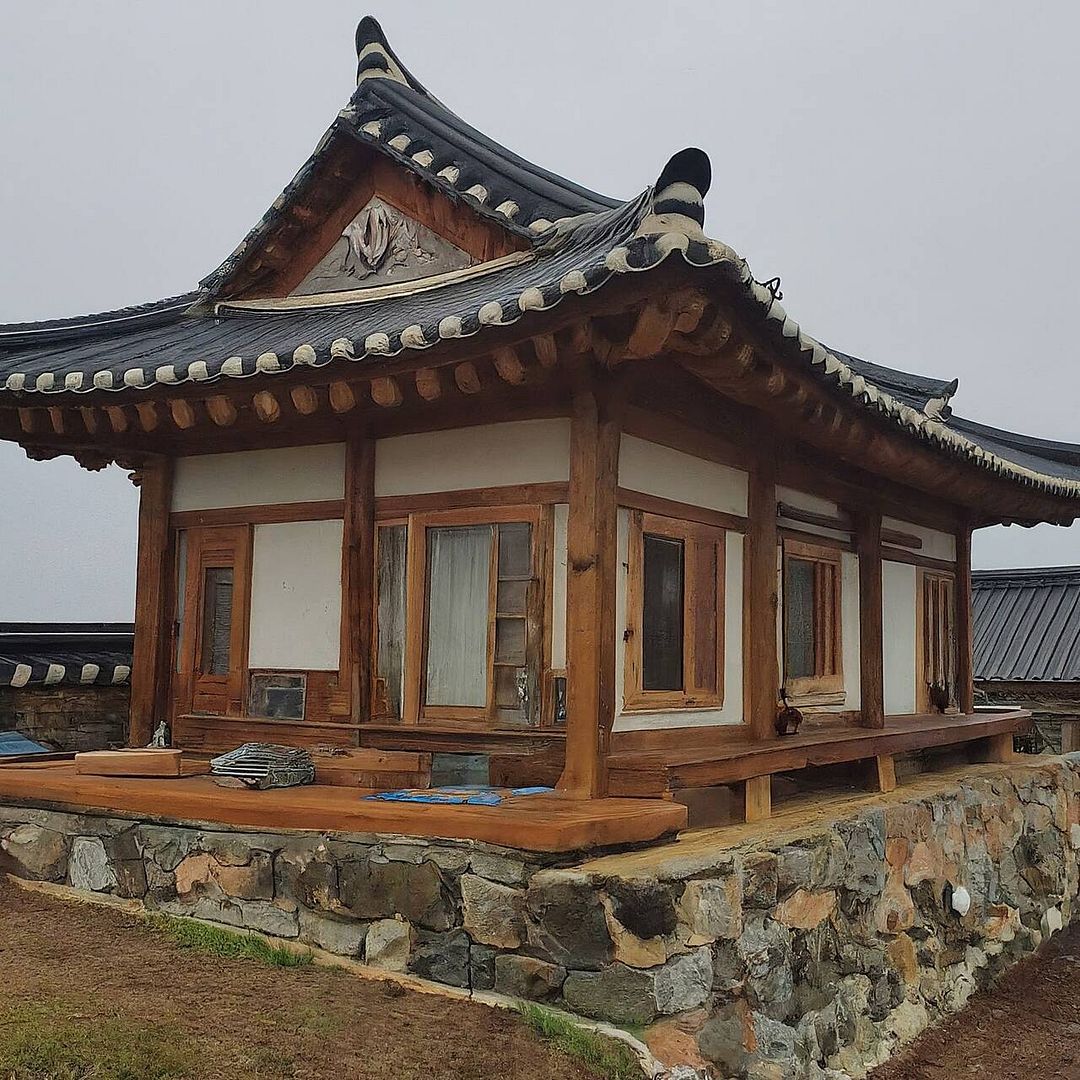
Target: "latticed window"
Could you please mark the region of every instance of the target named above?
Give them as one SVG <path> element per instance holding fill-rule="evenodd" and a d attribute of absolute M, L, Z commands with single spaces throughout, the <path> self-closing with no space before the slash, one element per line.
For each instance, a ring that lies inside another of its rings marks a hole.
<path fill-rule="evenodd" d="M 841 598 L 842 578 L 841 551 L 823 546 L 787 539 L 783 548 L 782 599 L 784 686 L 790 699 L 842 697 L 843 693 Z"/>

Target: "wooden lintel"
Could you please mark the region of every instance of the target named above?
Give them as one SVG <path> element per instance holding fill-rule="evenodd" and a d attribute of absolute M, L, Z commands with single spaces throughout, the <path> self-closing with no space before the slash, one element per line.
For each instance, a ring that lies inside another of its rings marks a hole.
<path fill-rule="evenodd" d="M 354 391 L 350 383 L 338 380 L 331 383 L 329 387 L 329 400 L 331 408 L 335 413 L 342 414 L 350 411 L 356 407 L 357 403 Z"/>
<path fill-rule="evenodd" d="M 454 369 L 454 376 L 457 387 L 463 394 L 470 395 L 478 393 L 483 387 L 475 365 L 469 360 L 456 365 Z"/>
<path fill-rule="evenodd" d="M 391 376 L 380 376 L 372 379 L 369 392 L 374 403 L 385 408 L 399 407 L 403 402 L 403 394 L 400 386 L 395 378 Z"/>
<path fill-rule="evenodd" d="M 316 412 L 319 404 L 316 392 L 312 387 L 304 385 L 291 388 L 290 397 L 295 410 L 302 415 L 310 415 Z"/>
<path fill-rule="evenodd" d="M 122 406 L 105 406 L 105 411 L 112 429 L 114 433 L 120 434 L 124 433 L 128 430 L 129 424 L 128 418 Z"/>
<path fill-rule="evenodd" d="M 220 427 L 229 427 L 237 421 L 238 411 L 232 400 L 224 395 L 216 395 L 206 400 L 207 413 L 214 424 Z"/>
<path fill-rule="evenodd" d="M 556 366 L 558 358 L 558 352 L 554 334 L 544 334 L 533 337 L 532 342 L 535 354 L 540 365 L 545 368 L 552 368 Z"/>
<path fill-rule="evenodd" d="M 415 387 L 420 398 L 429 402 L 437 400 L 442 394 L 441 378 L 437 368 L 419 368 L 414 373 Z"/>
<path fill-rule="evenodd" d="M 258 419 L 264 423 L 272 423 L 278 421 L 281 415 L 280 405 L 275 396 L 270 391 L 262 390 L 254 394 L 252 401 L 252 405 Z"/>
<path fill-rule="evenodd" d="M 197 419 L 194 407 L 191 401 L 182 398 L 169 400 L 169 407 L 172 418 L 177 427 L 183 430 L 189 429 L 195 425 Z"/>
<path fill-rule="evenodd" d="M 153 401 L 140 401 L 135 404 L 136 411 L 140 425 L 145 432 L 152 432 L 157 428 L 159 421 L 156 405 Z"/>
<path fill-rule="evenodd" d="M 98 414 L 94 408 L 86 406 L 81 406 L 79 410 L 85 428 L 88 434 L 95 434 L 98 428 Z"/>
<path fill-rule="evenodd" d="M 515 349 L 508 347 L 503 347 L 495 350 L 493 354 L 493 360 L 496 371 L 502 380 L 512 385 L 521 385 L 525 380 L 526 370 Z"/>

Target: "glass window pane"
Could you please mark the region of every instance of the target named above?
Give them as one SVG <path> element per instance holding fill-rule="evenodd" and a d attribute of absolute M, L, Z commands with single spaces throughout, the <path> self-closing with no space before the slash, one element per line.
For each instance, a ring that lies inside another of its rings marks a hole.
<path fill-rule="evenodd" d="M 489 623 L 489 596 L 493 531 L 490 525 L 430 528 L 427 532 L 428 562 L 428 605 L 426 684 L 425 703 L 432 706 L 458 706 L 482 708 L 487 704 L 487 662 Z"/>
<path fill-rule="evenodd" d="M 205 570 L 203 601 L 203 630 L 201 646 L 200 670 L 203 674 L 218 675 L 228 674 L 230 669 L 230 644 L 232 621 L 233 574 L 232 567 L 210 567 Z"/>
<path fill-rule="evenodd" d="M 381 527 L 378 532 L 378 614 L 377 675 L 384 683 L 387 702 L 392 716 L 401 717 L 405 639 L 406 597 L 406 551 L 407 527 L 403 524 Z"/>
<path fill-rule="evenodd" d="M 643 540 L 642 685 L 644 690 L 675 690 L 683 688 L 683 633 L 684 545 L 682 541 L 645 534 Z"/>
<path fill-rule="evenodd" d="M 815 627 L 814 608 L 815 586 L 815 565 L 808 560 L 788 557 L 785 561 L 784 602 L 784 643 L 785 673 L 788 678 L 810 677 L 816 675 L 815 654 Z"/>

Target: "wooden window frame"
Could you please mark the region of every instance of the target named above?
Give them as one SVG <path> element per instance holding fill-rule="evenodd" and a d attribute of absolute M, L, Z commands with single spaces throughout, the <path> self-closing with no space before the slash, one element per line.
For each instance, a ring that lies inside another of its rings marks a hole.
<path fill-rule="evenodd" d="M 784 538 L 781 546 L 781 562 L 780 571 L 782 606 L 781 628 L 783 685 L 789 701 L 797 705 L 840 705 L 846 700 L 843 667 L 843 552 L 834 545 Z M 814 615 L 816 627 L 815 645 L 826 642 L 834 660 L 833 670 L 810 676 L 789 677 L 787 672 L 788 606 L 785 593 L 788 558 L 826 565 L 832 568 L 835 585 L 830 606 L 819 608 L 815 602 Z"/>
<path fill-rule="evenodd" d="M 470 730 L 528 731 L 553 725 L 550 668 L 550 646 L 552 593 L 551 556 L 553 517 L 550 507 L 534 504 L 457 507 L 441 510 L 421 509 L 407 513 L 379 513 L 376 520 L 375 569 L 372 616 L 374 629 L 371 663 L 373 680 L 378 680 L 378 531 L 385 526 L 406 524 L 406 589 L 404 683 L 400 720 L 382 715 L 371 719 L 414 725 Z M 483 707 L 430 706 L 425 704 L 427 659 L 428 579 L 427 529 L 440 527 L 496 525 L 523 522 L 531 527 L 530 561 L 531 579 L 537 582 L 526 616 L 526 650 L 536 651 L 537 724 L 515 725 L 499 724 L 495 693 L 495 629 L 498 576 L 498 542 L 493 543 L 488 605 L 489 622 L 486 665 L 486 701 Z"/>
<path fill-rule="evenodd" d="M 946 658 L 947 663 L 951 660 L 949 677 L 950 701 L 943 714 L 958 714 L 959 706 L 957 629 L 958 625 L 957 594 L 957 577 L 955 572 L 919 567 L 916 577 L 916 710 L 927 714 L 934 708 L 930 698 L 929 663 L 932 654 L 940 643 L 939 636 L 940 624 L 934 622 L 929 609 L 934 600 L 928 594 L 930 590 L 944 592 L 948 605 L 945 632 L 950 641 L 949 654 Z"/>
<path fill-rule="evenodd" d="M 623 713 L 722 708 L 724 695 L 726 548 L 726 529 L 693 521 L 671 518 L 631 508 L 628 535 Z M 683 690 L 646 690 L 643 684 L 644 538 L 647 534 L 680 541 L 684 544 L 683 651 Z M 695 546 L 714 544 L 716 556 L 715 687 L 694 687 L 698 644 L 693 628 L 698 585 L 689 569 L 695 563 L 688 555 Z"/>

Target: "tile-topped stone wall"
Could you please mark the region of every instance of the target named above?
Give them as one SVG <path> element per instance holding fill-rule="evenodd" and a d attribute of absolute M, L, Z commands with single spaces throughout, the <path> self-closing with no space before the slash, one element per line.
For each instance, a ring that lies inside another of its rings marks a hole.
<path fill-rule="evenodd" d="M 140 899 L 150 908 L 245 927 L 449 984 L 546 1002 L 584 1015 L 642 1029 L 657 1058 L 724 1076 L 778 1078 L 858 1077 L 932 1022 L 961 1006 L 974 990 L 1069 921 L 1077 892 L 1080 839 L 1080 762 L 1080 756 L 1025 766 L 978 766 L 945 776 L 922 777 L 891 795 L 836 801 L 762 823 L 686 834 L 677 842 L 571 864 L 483 845 L 382 836 L 351 837 L 213 830 L 0 806 L 0 867 L 21 876 Z"/>

